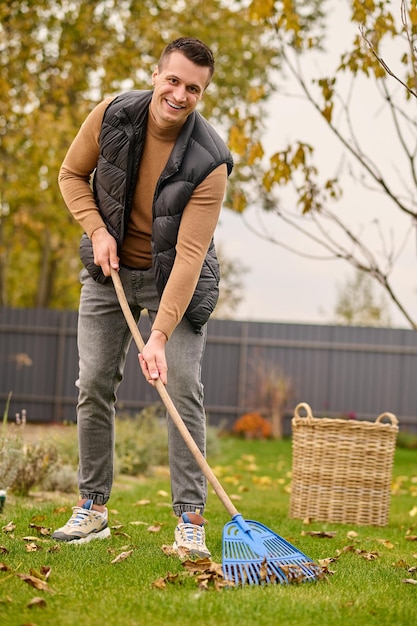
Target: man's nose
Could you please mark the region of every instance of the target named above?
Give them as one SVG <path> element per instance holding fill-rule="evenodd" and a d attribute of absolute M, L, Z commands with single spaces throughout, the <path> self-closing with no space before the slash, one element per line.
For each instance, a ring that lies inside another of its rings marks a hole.
<path fill-rule="evenodd" d="M 186 100 L 186 96 L 187 94 L 186 89 L 184 85 L 178 85 L 175 87 L 174 94 L 175 98 L 178 102 L 182 102 Z"/>

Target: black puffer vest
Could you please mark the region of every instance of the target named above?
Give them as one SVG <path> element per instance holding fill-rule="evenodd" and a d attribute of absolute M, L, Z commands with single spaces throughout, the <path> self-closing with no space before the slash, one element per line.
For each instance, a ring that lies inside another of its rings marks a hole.
<path fill-rule="evenodd" d="M 198 112 L 192 112 L 182 128 L 166 165 L 156 186 L 153 207 L 152 242 L 152 260 L 158 291 L 161 296 L 175 260 L 175 249 L 182 213 L 194 190 L 213 170 L 223 163 L 227 164 L 229 175 L 233 166 L 231 154 L 222 140 L 204 118 Z M 117 97 L 111 102 L 104 115 L 100 136 L 100 153 L 94 178 L 94 191 L 97 204 L 106 226 L 120 247 L 123 241 L 130 215 L 140 161 L 143 150 L 149 105 L 152 97 L 152 90 L 128 92 Z M 197 331 L 205 324 L 217 303 L 219 288 L 219 268 L 214 245 L 212 240 L 202 268 L 199 280 L 185 315 Z M 81 260 L 94 279 L 102 283 L 106 280 L 100 268 L 94 264 L 91 241 L 83 234 L 80 247 Z"/>

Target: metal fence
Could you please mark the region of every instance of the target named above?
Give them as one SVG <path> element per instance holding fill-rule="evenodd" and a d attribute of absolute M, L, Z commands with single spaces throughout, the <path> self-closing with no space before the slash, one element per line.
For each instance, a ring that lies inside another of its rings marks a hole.
<path fill-rule="evenodd" d="M 287 425 L 294 406 L 301 401 L 308 402 L 316 415 L 338 416 L 353 413 L 359 418 L 374 420 L 379 413 L 390 411 L 397 415 L 402 428 L 417 431 L 417 333 L 413 330 L 219 320 L 209 321 L 207 345 L 203 370 L 206 409 L 210 423 L 231 425 L 236 418 L 248 410 L 255 409 L 260 372 L 281 372 L 292 382 L 293 394 L 288 407 Z M 52 422 L 75 421 L 76 383 L 78 365 L 76 339 L 77 312 L 0 308 L 0 406 L 5 407 L 8 395 L 12 391 L 9 416 L 26 409 L 29 422 Z M 118 412 L 137 412 L 147 405 L 159 400 L 157 393 L 142 379 L 137 360 L 137 351 L 132 343 L 126 365 L 125 376 L 118 393 Z M 140 321 L 141 332 L 146 338 L 149 331 L 147 319 Z"/>

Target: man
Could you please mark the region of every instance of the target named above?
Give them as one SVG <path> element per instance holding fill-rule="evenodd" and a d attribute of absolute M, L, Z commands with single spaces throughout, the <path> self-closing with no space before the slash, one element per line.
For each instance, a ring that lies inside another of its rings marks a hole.
<path fill-rule="evenodd" d="M 212 237 L 217 223 L 227 180 L 232 168 L 232 158 L 225 144 L 204 118 L 195 110 L 214 74 L 213 52 L 196 38 L 179 38 L 166 47 L 152 75 L 153 90 L 128 92 L 101 102 L 88 116 L 70 147 L 60 170 L 59 185 L 68 208 L 85 230 L 79 251 L 85 268 L 80 272 L 81 288 L 78 333 L 79 366 L 77 418 L 79 441 L 79 499 L 68 522 L 51 535 L 54 539 L 78 544 L 110 536 L 106 505 L 112 488 L 115 402 L 131 337 L 119 305 L 110 276 L 110 267 L 118 271 L 134 316 L 138 322 L 142 310 L 147 309 L 151 325 L 151 334 L 139 359 L 142 373 L 152 386 L 158 377 L 163 382 L 200 450 L 205 454 L 205 417 L 200 372 L 206 337 L 206 323 L 217 301 L 219 273 Z M 172 503 L 177 519 L 174 547 L 181 547 L 198 556 L 211 556 L 206 546 L 203 515 L 207 496 L 206 479 L 170 419 L 168 424 Z M 94 172 L 93 190 L 89 183 Z"/>

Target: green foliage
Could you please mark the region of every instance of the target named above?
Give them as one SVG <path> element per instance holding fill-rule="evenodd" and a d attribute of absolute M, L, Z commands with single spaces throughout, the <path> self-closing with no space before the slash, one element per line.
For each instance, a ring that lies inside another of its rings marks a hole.
<path fill-rule="evenodd" d="M 167 431 L 164 417 L 159 405 L 153 405 L 134 416 L 128 416 L 119 415 L 116 421 L 115 458 L 116 472 L 133 476 L 150 472 L 154 466 L 167 465 L 168 461 L 167 442 Z"/>
<path fill-rule="evenodd" d="M 0 12 L 0 84 L 2 95 L 0 109 L 0 305 L 75 308 L 78 302 L 78 244 L 81 231 L 66 209 L 56 184 L 60 165 L 71 141 L 88 112 L 103 97 L 126 89 L 150 87 L 151 73 L 164 46 L 178 35 L 199 36 L 212 47 L 217 59 L 215 78 L 204 98 L 202 112 L 215 122 L 225 137 L 236 120 L 250 120 L 250 127 L 256 133 L 264 100 L 272 90 L 269 70 L 277 64 L 273 42 L 264 35 L 264 25 L 249 18 L 248 10 L 237 3 L 225 3 L 220 0 L 194 0 L 184 3 L 162 0 L 158 2 L 135 0 L 123 3 L 55 0 L 1 3 Z"/>
<path fill-rule="evenodd" d="M 0 438 L 0 479 L 2 487 L 20 496 L 27 496 L 33 487 L 37 485 L 41 485 L 49 473 L 53 472 L 58 460 L 58 453 L 56 448 L 51 443 L 46 441 L 26 442 L 19 432 L 19 434 L 12 433 Z"/>
<path fill-rule="evenodd" d="M 336 322 L 344 325 L 359 326 L 390 327 L 389 303 L 383 293 L 378 294 L 375 290 L 377 286 L 372 279 L 370 275 L 357 270 L 354 276 L 346 281 L 344 285 L 339 286 L 338 291 L 338 297 L 335 310 L 336 318 Z"/>

